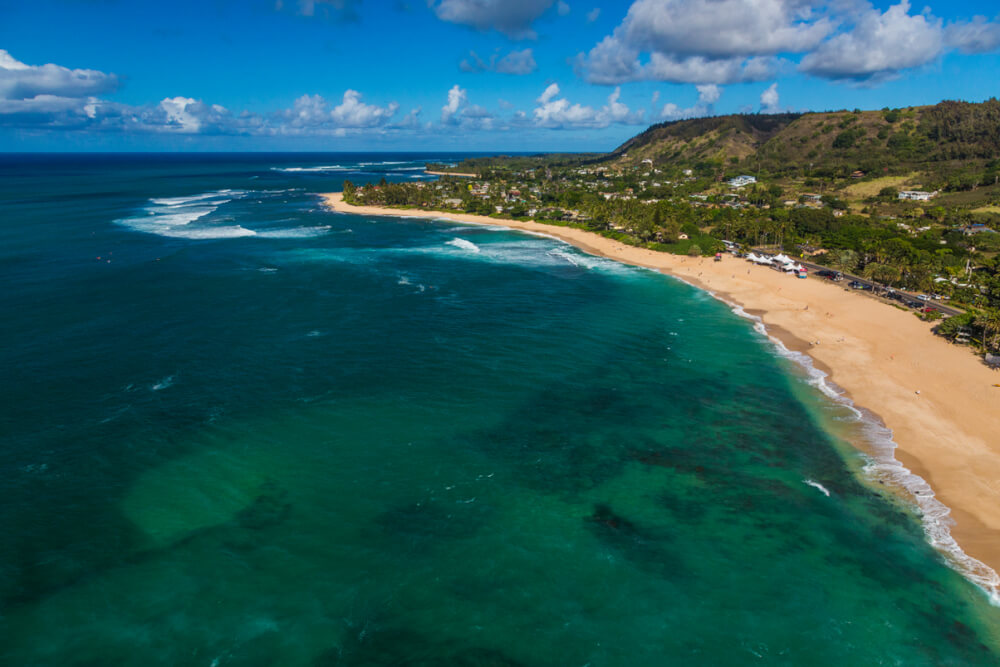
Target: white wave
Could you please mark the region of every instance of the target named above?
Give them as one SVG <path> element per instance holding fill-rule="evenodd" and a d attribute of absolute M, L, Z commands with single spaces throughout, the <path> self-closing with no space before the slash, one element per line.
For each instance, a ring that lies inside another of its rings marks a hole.
<path fill-rule="evenodd" d="M 457 237 L 447 242 L 447 244 L 469 252 L 480 253 L 481 251 L 480 247 L 470 241 Z"/>
<path fill-rule="evenodd" d="M 167 388 L 173 385 L 174 381 L 174 376 L 172 375 L 164 378 L 155 383 L 150 387 L 151 391 L 159 391 Z"/>
<path fill-rule="evenodd" d="M 278 269 L 277 268 L 269 267 L 262 267 L 256 270 L 260 271 L 258 272 L 269 273 L 274 273 L 278 271 Z"/>
<path fill-rule="evenodd" d="M 828 375 L 814 366 L 812 360 L 808 355 L 788 349 L 780 339 L 770 335 L 760 317 L 748 313 L 740 306 L 711 291 L 693 286 L 726 304 L 737 315 L 754 322 L 754 329 L 767 338 L 780 355 L 798 364 L 806 373 L 808 382 L 833 401 L 849 410 L 863 429 L 866 441 L 872 444 L 874 455 L 863 469 L 870 479 L 883 480 L 906 491 L 912 498 L 921 516 L 924 533 L 930 545 L 945 555 L 947 564 L 985 592 L 991 605 L 1000 607 L 1000 574 L 984 563 L 966 553 L 951 534 L 951 528 L 955 523 L 950 509 L 938 499 L 927 481 L 904 466 L 894 455 L 898 446 L 893 439 L 893 432 L 876 415 L 855 405 L 840 388 L 828 380 Z M 685 279 L 672 276 L 690 285 Z"/>
<path fill-rule="evenodd" d="M 182 210 L 178 210 L 174 207 L 167 207 L 167 211 L 153 207 L 146 208 L 147 217 L 129 218 L 138 225 L 142 224 L 168 227 L 185 226 L 217 210 L 217 206 L 208 206 L 206 207 L 187 207 Z"/>
<path fill-rule="evenodd" d="M 310 172 L 318 172 L 341 171 L 348 170 L 351 168 L 340 165 L 321 165 L 323 166 L 301 167 L 272 167 L 270 170 L 289 173 Z"/>
<path fill-rule="evenodd" d="M 818 489 L 828 497 L 830 497 L 830 491 L 826 487 L 821 484 L 810 479 L 807 479 L 802 481 L 808 485 Z"/>
<path fill-rule="evenodd" d="M 257 232 L 238 225 L 233 226 L 228 226 L 193 228 L 169 229 L 158 232 L 160 235 L 175 238 L 180 238 L 196 240 L 227 239 L 253 236 L 257 236 Z"/>
<path fill-rule="evenodd" d="M 226 189 L 222 190 L 194 195 L 168 198 L 154 198 L 150 199 L 151 203 L 158 206 L 168 206 L 172 207 L 185 206 L 192 203 L 217 198 L 230 198 L 246 194 L 242 191 L 238 191 Z"/>
<path fill-rule="evenodd" d="M 358 163 L 358 166 L 383 166 L 405 164 L 410 164 L 406 161 L 382 161 L 380 162 L 362 162 Z"/>
<path fill-rule="evenodd" d="M 256 232 L 256 235 L 261 238 L 289 239 L 294 238 L 309 238 L 321 236 L 327 234 L 331 228 L 330 226 L 319 226 L 315 227 L 299 227 Z"/>

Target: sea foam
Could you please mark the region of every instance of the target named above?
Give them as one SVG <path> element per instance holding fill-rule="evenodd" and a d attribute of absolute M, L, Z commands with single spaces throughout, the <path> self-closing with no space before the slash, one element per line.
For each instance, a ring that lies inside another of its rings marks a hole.
<path fill-rule="evenodd" d="M 453 246 L 466 251 L 474 253 L 480 253 L 481 251 L 480 247 L 468 240 L 457 237 L 447 242 L 447 245 Z"/>

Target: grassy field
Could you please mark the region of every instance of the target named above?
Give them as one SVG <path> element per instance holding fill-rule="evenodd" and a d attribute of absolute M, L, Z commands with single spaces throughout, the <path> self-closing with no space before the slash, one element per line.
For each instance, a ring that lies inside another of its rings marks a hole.
<path fill-rule="evenodd" d="M 973 210 L 972 213 L 987 213 L 1000 214 L 1000 206 L 994 205 L 988 205 Z"/>
<path fill-rule="evenodd" d="M 889 187 L 900 189 L 908 189 L 917 187 L 914 184 L 918 174 L 916 172 L 903 176 L 889 176 L 878 178 L 873 180 L 856 183 L 846 187 L 844 191 L 849 197 L 861 200 L 870 197 L 877 196 L 882 189 Z"/>

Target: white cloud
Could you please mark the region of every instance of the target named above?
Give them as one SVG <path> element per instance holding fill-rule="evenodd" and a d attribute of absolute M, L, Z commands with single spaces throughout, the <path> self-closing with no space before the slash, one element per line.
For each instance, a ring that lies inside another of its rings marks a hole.
<path fill-rule="evenodd" d="M 556 7 L 557 7 L 557 12 L 559 16 L 565 16 L 569 14 L 571 10 L 570 5 L 563 0 L 558 0 Z"/>
<path fill-rule="evenodd" d="M 428 0 L 428 5 L 441 20 L 468 26 L 483 31 L 496 30 L 513 39 L 533 39 L 537 37 L 531 25 L 553 4 L 553 0 Z"/>
<path fill-rule="evenodd" d="M 459 110 L 467 101 L 467 93 L 465 89 L 460 88 L 457 83 L 448 91 L 447 98 L 447 104 L 441 108 L 441 123 L 446 124 L 452 122 Z"/>
<path fill-rule="evenodd" d="M 709 84 L 695 86 L 699 96 L 697 104 L 688 108 L 683 108 L 674 103 L 666 103 L 659 113 L 660 120 L 677 120 L 685 118 L 689 118 L 709 116 L 714 114 L 714 104 L 721 98 L 722 90 L 718 85 Z M 654 106 L 659 98 L 656 96 L 653 102 Z"/>
<path fill-rule="evenodd" d="M 536 101 L 537 105 L 533 111 L 533 124 L 538 127 L 556 129 L 589 128 L 604 128 L 614 123 L 632 125 L 644 123 L 644 111 L 631 111 L 628 106 L 620 102 L 621 91 L 618 87 L 609 95 L 607 104 L 599 109 L 584 105 L 570 103 L 566 98 L 558 98 L 560 91 L 558 84 L 554 83 L 549 85 Z"/>
<path fill-rule="evenodd" d="M 778 83 L 775 82 L 761 93 L 760 100 L 760 104 L 762 112 L 767 113 L 776 113 L 780 112 L 780 97 L 778 91 Z"/>
<path fill-rule="evenodd" d="M 800 63 L 800 70 L 814 76 L 836 80 L 852 80 L 862 83 L 875 83 L 895 77 L 899 71 L 919 67 L 939 58 L 944 48 L 944 34 L 941 21 L 922 14 L 910 15 L 910 1 L 902 0 L 882 13 L 871 7 L 859 16 L 851 30 L 836 35 L 805 56 Z"/>
<path fill-rule="evenodd" d="M 592 23 L 598 19 L 602 10 L 598 7 L 596 7 L 586 14 L 586 18 L 588 22 Z"/>
<path fill-rule="evenodd" d="M 498 53 L 494 53 L 488 63 L 479 57 L 475 51 L 470 51 L 469 58 L 462 60 L 459 66 L 463 71 L 472 72 L 490 71 L 500 73 L 518 75 L 524 75 L 532 73 L 538 68 L 531 47 L 518 51 L 512 51 L 501 58 Z"/>
<path fill-rule="evenodd" d="M 41 96 L 53 96 L 67 98 L 79 98 L 113 91 L 119 86 L 116 75 L 88 69 L 71 69 L 53 64 L 31 66 L 18 61 L 5 50 L 0 50 L 0 99 L 11 100 L 23 100 Z"/>
<path fill-rule="evenodd" d="M 959 50 L 964 53 L 974 54 L 991 52 L 1000 49 L 1000 23 L 987 21 L 983 16 L 975 16 L 972 21 L 953 24 L 947 27 L 945 34 L 948 45 Z"/>
<path fill-rule="evenodd" d="M 712 105 L 720 99 L 722 92 L 718 85 L 712 84 L 697 85 L 696 88 L 699 94 L 699 102 L 709 105 Z"/>
<path fill-rule="evenodd" d="M 780 53 L 802 53 L 815 47 L 836 27 L 833 20 L 814 9 L 818 0 L 636 0 L 631 6 L 623 22 L 577 62 L 590 82 L 609 84 L 645 79 L 692 83 L 709 82 L 718 84 L 758 80 L 771 76 L 776 65 L 775 56 Z M 644 52 L 649 54 L 649 64 L 641 64 L 640 57 Z"/>
<path fill-rule="evenodd" d="M 979 17 L 946 25 L 927 10 L 911 15 L 910 0 L 901 0 L 884 11 L 874 7 L 869 0 L 634 0 L 621 24 L 588 52 L 577 57 L 577 71 L 591 83 L 612 84 L 640 80 L 657 80 L 681 83 L 728 83 L 762 81 L 773 78 L 787 63 L 786 54 L 802 54 L 799 71 L 822 78 L 872 85 L 934 61 L 950 48 L 973 54 L 1000 50 L 1000 23 Z"/>
<path fill-rule="evenodd" d="M 200 103 L 193 98 L 175 97 L 162 100 L 159 105 L 165 114 L 168 126 L 175 127 L 178 131 L 186 133 L 196 133 L 201 127 L 201 121 L 198 107 Z M 187 107 L 191 107 L 190 112 Z"/>
<path fill-rule="evenodd" d="M 292 108 L 279 112 L 278 117 L 288 129 L 297 131 L 306 130 L 315 130 L 320 133 L 332 130 L 374 128 L 386 125 L 398 109 L 398 103 L 392 102 L 384 107 L 366 104 L 361 101 L 362 94 L 349 88 L 344 93 L 340 104 L 332 108 L 321 95 L 304 95 L 295 100 Z"/>
<path fill-rule="evenodd" d="M 705 56 L 715 58 L 758 55 L 771 55 L 787 52 L 803 52 L 815 47 L 834 28 L 828 18 L 818 16 L 811 10 L 816 0 L 637 0 L 630 8 L 625 20 L 617 31 L 624 41 L 641 50 L 683 56 Z"/>
<path fill-rule="evenodd" d="M 348 89 L 344 94 L 341 104 L 333 108 L 330 115 L 334 123 L 340 127 L 351 128 L 367 128 L 384 124 L 393 116 L 398 109 L 399 104 L 392 102 L 385 107 L 361 103 L 361 93 Z"/>

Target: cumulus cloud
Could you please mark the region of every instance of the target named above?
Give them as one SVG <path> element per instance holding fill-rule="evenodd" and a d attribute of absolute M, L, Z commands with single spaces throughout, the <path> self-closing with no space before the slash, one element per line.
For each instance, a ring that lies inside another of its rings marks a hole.
<path fill-rule="evenodd" d="M 875 83 L 895 77 L 899 71 L 922 66 L 938 58 L 944 49 L 944 34 L 941 21 L 922 14 L 911 15 L 909 0 L 901 0 L 899 4 L 891 6 L 883 13 L 872 7 L 860 15 L 851 30 L 836 35 L 805 56 L 800 63 L 800 70 L 814 76 L 836 80 L 851 80 L 861 83 Z"/>
<path fill-rule="evenodd" d="M 599 109 L 579 104 L 570 103 L 567 99 L 558 97 L 560 90 L 558 84 L 552 82 L 536 100 L 537 105 L 533 111 L 532 123 L 538 127 L 554 129 L 591 128 L 604 128 L 614 123 L 632 125 L 644 123 L 644 111 L 632 112 L 626 104 L 620 102 L 620 88 L 616 88 L 609 96 L 607 104 Z"/>
<path fill-rule="evenodd" d="M 441 123 L 446 124 L 454 121 L 459 110 L 467 101 L 467 91 L 463 89 L 456 83 L 448 92 L 447 97 L 447 103 L 442 107 L 441 114 Z"/>
<path fill-rule="evenodd" d="M 1000 49 L 1000 23 L 987 21 L 986 17 L 978 16 L 971 21 L 952 24 L 946 29 L 945 38 L 948 45 L 966 54 L 986 53 Z"/>
<path fill-rule="evenodd" d="M 636 0 L 631 6 L 623 22 L 588 53 L 578 58 L 578 64 L 585 77 L 593 83 L 610 84 L 646 79 L 688 83 L 709 82 L 718 84 L 760 80 L 772 76 L 777 63 L 775 56 L 780 53 L 802 53 L 815 47 L 835 29 L 835 23 L 814 8 L 816 0 Z M 642 64 L 639 57 L 646 52 L 650 62 Z"/>
<path fill-rule="evenodd" d="M 598 19 L 602 10 L 599 7 L 595 7 L 585 15 L 588 22 L 592 23 Z"/>
<path fill-rule="evenodd" d="M 674 103 L 666 103 L 658 114 L 661 120 L 676 120 L 714 115 L 715 110 L 714 105 L 721 98 L 722 90 L 719 86 L 712 84 L 695 86 L 698 93 L 698 101 L 693 107 L 683 108 Z M 660 96 L 655 94 L 653 104 L 655 105 Z"/>
<path fill-rule="evenodd" d="M 538 68 L 531 47 L 518 51 L 513 51 L 502 57 L 497 53 L 492 54 L 488 62 L 479 57 L 475 51 L 470 51 L 468 58 L 461 61 L 459 66 L 463 71 L 472 72 L 490 71 L 500 73 L 518 75 L 524 75 L 532 73 Z"/>
<path fill-rule="evenodd" d="M 0 99 L 9 100 L 24 100 L 40 96 L 51 96 L 63 98 L 78 98 L 91 96 L 113 91 L 119 86 L 116 75 L 88 69 L 71 69 L 53 64 L 31 66 L 18 61 L 5 50 L 0 50 Z"/>
<path fill-rule="evenodd" d="M 952 48 L 968 54 L 1000 50 L 1000 23 L 979 17 L 946 25 L 927 11 L 912 14 L 910 0 L 900 0 L 883 11 L 874 7 L 869 0 L 634 0 L 621 24 L 586 53 L 576 57 L 577 72 L 591 83 L 615 85 L 626 81 L 655 80 L 682 83 L 726 83 L 766 81 L 788 66 L 787 56 L 801 54 L 800 71 L 821 78 L 870 85 L 896 77 L 900 72 L 930 63 Z"/>
<path fill-rule="evenodd" d="M 333 129 L 350 129 L 373 128 L 386 125 L 398 109 L 398 104 L 393 102 L 384 107 L 367 104 L 361 101 L 362 94 L 357 91 L 349 89 L 344 92 L 341 103 L 331 108 L 329 103 L 321 95 L 303 95 L 294 101 L 292 108 L 279 112 L 278 117 L 291 130 L 315 130 L 320 132 Z"/>
<path fill-rule="evenodd" d="M 552 6 L 554 0 L 428 0 L 428 5 L 440 20 L 467 26 L 481 31 L 496 30 L 512 39 L 535 39 L 537 35 L 532 28 L 533 22 Z"/>
<path fill-rule="evenodd" d="M 441 126 L 462 127 L 469 129 L 494 129 L 494 114 L 484 107 L 474 104 L 469 104 L 467 91 L 456 84 L 448 91 L 447 102 L 441 109 Z"/>
<path fill-rule="evenodd" d="M 764 113 L 776 113 L 780 112 L 780 97 L 778 91 L 778 83 L 775 82 L 761 93 L 760 100 L 761 111 Z"/>

